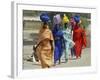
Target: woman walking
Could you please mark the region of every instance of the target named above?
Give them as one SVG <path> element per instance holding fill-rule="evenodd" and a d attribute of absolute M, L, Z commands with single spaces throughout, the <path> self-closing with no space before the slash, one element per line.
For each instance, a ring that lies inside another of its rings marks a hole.
<path fill-rule="evenodd" d="M 81 28 L 80 23 L 80 16 L 76 15 L 75 17 L 74 15 L 75 25 L 73 31 L 73 40 L 75 43 L 74 47 L 75 49 L 76 57 L 77 59 L 81 57 L 82 49 L 84 46 L 85 48 L 87 43 L 86 39 L 86 35 L 85 30 Z"/>
<path fill-rule="evenodd" d="M 61 61 L 61 57 L 63 52 L 63 47 L 64 41 L 63 36 L 61 23 L 61 19 L 60 14 L 56 14 L 54 17 L 53 22 L 54 22 L 53 33 L 55 45 L 54 56 L 54 67 L 56 64 L 58 60 L 60 65 Z"/>
<path fill-rule="evenodd" d="M 69 24 L 69 20 L 67 16 L 64 14 L 63 21 L 64 27 L 63 34 L 65 45 L 65 61 L 67 62 L 70 54 L 69 50 L 70 52 L 70 50 L 74 45 L 75 44 L 72 40 L 71 28 Z"/>
<path fill-rule="evenodd" d="M 49 21 L 49 15 L 48 17 L 47 13 L 42 13 L 40 16 L 40 18 L 43 23 L 43 25 L 41 29 L 40 30 L 39 35 L 39 39 L 37 44 L 38 46 L 36 50 L 38 58 L 40 61 L 42 68 L 48 68 L 52 66 L 53 64 L 53 36 L 51 31 L 48 26 L 47 22 Z"/>

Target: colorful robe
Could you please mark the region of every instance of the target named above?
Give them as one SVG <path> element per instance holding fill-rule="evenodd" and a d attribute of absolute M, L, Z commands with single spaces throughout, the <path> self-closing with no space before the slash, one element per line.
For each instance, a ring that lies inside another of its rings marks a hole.
<path fill-rule="evenodd" d="M 76 56 L 76 58 L 81 57 L 82 49 L 83 45 L 85 48 L 87 43 L 86 39 L 86 35 L 85 30 L 84 30 L 81 28 L 79 27 L 81 26 L 75 25 L 75 27 L 73 31 L 73 40 L 75 43 L 75 47 L 74 45 Z"/>
<path fill-rule="evenodd" d="M 68 60 L 69 52 L 70 49 L 74 46 L 74 42 L 72 40 L 71 29 L 66 28 L 68 29 L 63 30 L 63 35 L 65 43 L 65 59 Z"/>
<path fill-rule="evenodd" d="M 63 34 L 61 28 L 57 23 L 54 27 L 53 32 L 54 40 L 55 44 L 54 57 L 54 63 L 55 65 L 57 61 L 60 60 L 61 57 L 63 52 L 63 42 L 64 44 L 63 40 L 64 42 L 63 38 Z"/>
<path fill-rule="evenodd" d="M 49 29 L 49 28 L 45 29 L 42 29 L 40 30 L 38 44 L 39 44 L 36 50 L 37 51 L 38 59 L 40 60 L 42 68 L 48 68 L 52 66 L 53 64 L 53 43 L 52 45 L 53 41 L 53 37 L 52 33 Z"/>

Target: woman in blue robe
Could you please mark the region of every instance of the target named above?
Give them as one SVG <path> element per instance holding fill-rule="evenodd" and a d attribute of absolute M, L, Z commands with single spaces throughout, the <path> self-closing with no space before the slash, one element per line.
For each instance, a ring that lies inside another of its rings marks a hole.
<path fill-rule="evenodd" d="M 59 14 L 58 13 L 55 17 L 54 15 L 54 22 L 53 33 L 55 45 L 54 56 L 54 65 L 56 65 L 56 63 L 58 60 L 60 65 L 60 61 L 63 51 L 63 42 L 64 44 L 63 40 L 64 42 L 63 38 L 63 34 L 61 24 L 61 19 Z"/>

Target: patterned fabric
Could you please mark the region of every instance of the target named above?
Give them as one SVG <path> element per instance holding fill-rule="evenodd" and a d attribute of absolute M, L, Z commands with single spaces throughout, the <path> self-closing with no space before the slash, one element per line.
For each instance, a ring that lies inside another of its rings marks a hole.
<path fill-rule="evenodd" d="M 72 40 L 71 33 L 71 29 L 66 28 L 68 29 L 63 30 L 63 34 L 65 45 L 65 59 L 68 59 L 69 51 L 74 45 L 74 42 Z"/>

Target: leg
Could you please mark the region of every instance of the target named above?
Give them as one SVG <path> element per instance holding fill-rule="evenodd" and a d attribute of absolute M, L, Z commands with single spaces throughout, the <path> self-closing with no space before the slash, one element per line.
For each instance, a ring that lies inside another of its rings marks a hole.
<path fill-rule="evenodd" d="M 67 63 L 68 59 L 68 44 L 66 44 L 65 55 L 65 60 Z"/>
<path fill-rule="evenodd" d="M 72 58 L 76 58 L 75 52 L 75 48 L 73 46 L 71 49 L 71 56 Z"/>
<path fill-rule="evenodd" d="M 59 63 L 60 65 L 61 61 L 59 58 Z"/>

